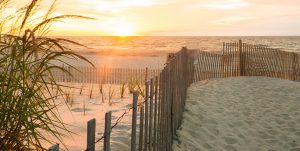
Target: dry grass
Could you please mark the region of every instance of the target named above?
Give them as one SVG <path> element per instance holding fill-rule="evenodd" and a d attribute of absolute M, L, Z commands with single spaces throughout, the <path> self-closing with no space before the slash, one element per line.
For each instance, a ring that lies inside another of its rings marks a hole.
<path fill-rule="evenodd" d="M 101 82 L 99 85 L 98 83 L 99 89 L 99 93 L 102 94 L 103 92 L 103 84 Z"/>
<path fill-rule="evenodd" d="M 127 84 L 128 89 L 130 94 L 132 94 L 134 92 L 137 85 L 136 86 L 137 82 L 135 79 L 131 78 L 130 79 Z"/>
<path fill-rule="evenodd" d="M 122 83 L 120 86 L 120 97 L 123 98 L 124 98 L 124 96 L 126 89 L 126 83 Z"/>
<path fill-rule="evenodd" d="M 65 63 L 76 70 L 73 66 L 63 61 L 64 57 L 83 60 L 90 63 L 87 59 L 71 51 L 66 44 L 81 45 L 68 39 L 56 38 L 50 38 L 45 36 L 50 31 L 52 23 L 59 21 L 65 18 L 88 18 L 83 16 L 71 15 L 65 15 L 53 16 L 53 11 L 55 7 L 55 0 L 48 10 L 43 16 L 37 15 L 40 9 L 39 4 L 42 0 L 33 0 L 27 5 L 19 9 L 12 14 L 4 15 L 3 11 L 9 6 L 10 0 L 1 0 L 0 3 L 0 92 L 0 150 L 46 150 L 41 143 L 42 140 L 54 144 L 49 138 L 44 136 L 45 132 L 55 137 L 63 145 L 63 137 L 71 133 L 61 119 L 57 110 L 57 103 L 54 99 L 58 96 L 63 96 L 62 85 L 56 82 L 52 74 L 53 69 L 57 69 L 62 71 L 67 74 L 71 74 L 67 70 L 52 63 L 54 62 Z M 50 88 L 58 90 L 56 94 Z"/>
<path fill-rule="evenodd" d="M 145 96 L 145 84 L 141 83 L 142 82 L 137 82 L 136 86 L 137 84 L 137 90 L 142 98 L 146 97 Z"/>
<path fill-rule="evenodd" d="M 84 88 L 84 85 L 81 85 L 80 91 L 79 95 L 80 94 L 81 96 Z"/>
<path fill-rule="evenodd" d="M 90 90 L 89 97 L 91 99 L 92 99 L 93 93 L 93 85 Z"/>
<path fill-rule="evenodd" d="M 116 91 L 114 90 L 110 85 L 108 94 L 109 96 L 108 95 L 109 105 L 112 105 L 112 100 L 115 94 L 114 92 Z"/>

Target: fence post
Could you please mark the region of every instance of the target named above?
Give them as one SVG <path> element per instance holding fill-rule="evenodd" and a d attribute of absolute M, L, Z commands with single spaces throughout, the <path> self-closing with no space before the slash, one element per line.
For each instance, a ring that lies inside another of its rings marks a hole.
<path fill-rule="evenodd" d="M 106 72 L 107 74 L 106 70 L 107 72 L 106 68 L 106 64 L 103 68 L 103 84 L 107 84 L 108 82 L 107 83 Z"/>
<path fill-rule="evenodd" d="M 149 89 L 149 81 L 146 81 L 145 84 L 145 129 L 144 144 L 144 150 L 147 151 L 149 143 L 148 145 L 148 138 L 149 136 L 148 137 L 149 128 L 148 130 L 149 122 L 149 115 L 148 111 L 149 113 L 148 105 Z"/>
<path fill-rule="evenodd" d="M 159 97 L 158 102 L 159 100 L 158 107 L 158 121 L 157 119 L 158 123 L 158 136 L 157 143 L 158 141 L 157 145 L 158 144 L 157 150 L 162 150 L 162 90 L 163 76 L 163 72 L 161 71 L 159 75 L 159 92 L 158 99 Z"/>
<path fill-rule="evenodd" d="M 66 82 L 71 82 L 71 68 L 69 64 L 68 69 L 68 73 L 69 71 L 68 76 L 68 81 Z"/>
<path fill-rule="evenodd" d="M 143 125 L 144 121 L 143 123 L 144 119 L 144 106 L 142 106 L 140 110 L 140 121 L 139 136 L 139 151 L 142 151 L 143 149 L 143 131 L 144 133 L 143 129 Z"/>
<path fill-rule="evenodd" d="M 95 151 L 95 133 L 96 123 L 96 119 L 94 118 L 95 119 L 90 119 L 92 120 L 88 121 L 87 126 L 87 151 Z"/>
<path fill-rule="evenodd" d="M 153 138 L 154 136 L 153 142 L 154 146 L 153 147 L 153 151 L 156 151 L 157 149 L 157 137 L 158 127 L 157 123 L 159 122 L 157 122 L 158 116 L 157 118 L 158 114 L 158 108 L 157 110 L 158 102 L 157 104 L 158 100 L 158 76 L 156 76 L 155 79 L 155 84 L 154 97 L 155 95 L 154 102 L 154 134 Z"/>
<path fill-rule="evenodd" d="M 103 151 L 110 151 L 110 141 L 111 125 L 111 111 L 110 111 L 106 113 L 105 116 L 105 125 L 104 138 L 104 142 Z"/>
<path fill-rule="evenodd" d="M 239 61 L 239 75 L 237 76 L 244 76 L 244 62 L 243 64 L 244 60 L 243 61 L 244 57 L 243 59 L 242 45 L 242 40 L 239 40 L 238 46 L 239 50 L 238 48 L 239 53 L 239 57 L 238 55 Z"/>
<path fill-rule="evenodd" d="M 54 144 L 56 145 L 51 146 L 47 151 L 59 151 L 59 144 Z"/>
<path fill-rule="evenodd" d="M 295 78 L 294 81 L 299 81 L 300 79 L 300 63 L 299 59 L 300 59 L 299 57 L 300 55 L 298 55 L 294 53 L 294 60 L 295 66 L 294 70 L 295 74 Z"/>
<path fill-rule="evenodd" d="M 136 149 L 136 124 L 137 118 L 136 120 L 137 116 L 137 106 L 138 96 L 138 92 L 134 92 L 133 95 L 133 104 L 132 119 L 132 127 L 131 142 L 131 151 L 135 151 Z"/>
<path fill-rule="evenodd" d="M 153 149 L 151 149 L 153 144 L 152 143 L 152 139 L 153 135 L 152 137 L 153 120 L 153 99 L 154 91 L 153 93 L 154 89 L 154 80 L 153 77 L 150 81 L 150 111 L 149 126 L 149 149 L 150 151 Z"/>
<path fill-rule="evenodd" d="M 63 71 L 62 74 L 62 82 L 66 82 L 65 79 L 65 71 Z M 65 70 L 65 67 L 63 63 L 62 66 L 63 70 Z"/>
<path fill-rule="evenodd" d="M 146 68 L 145 73 L 145 81 L 149 80 L 148 79 L 148 74 L 149 70 L 147 66 Z"/>
<path fill-rule="evenodd" d="M 296 53 L 292 53 L 293 57 L 292 62 L 292 76 L 291 80 L 296 81 L 297 79 L 297 74 L 300 74 L 298 73 L 297 72 L 297 67 L 296 69 L 297 62 L 298 62 Z"/>

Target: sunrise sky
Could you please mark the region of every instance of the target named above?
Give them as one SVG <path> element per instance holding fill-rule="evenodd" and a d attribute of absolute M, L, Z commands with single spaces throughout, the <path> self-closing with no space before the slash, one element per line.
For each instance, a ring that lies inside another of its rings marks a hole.
<path fill-rule="evenodd" d="M 51 35 L 95 36 L 114 35 L 168 36 L 212 36 L 217 35 L 221 36 L 238 35 L 244 36 L 249 35 L 264 35 L 268 36 L 273 35 L 300 35 L 300 0 L 58 0 L 56 12 L 68 14 L 76 14 L 88 16 L 96 18 L 96 20 L 75 20 L 77 21 L 68 20 L 67 23 L 59 23 L 55 24 L 55 29 Z M 44 0 L 43 5 L 48 5 L 53 1 L 49 0 Z"/>

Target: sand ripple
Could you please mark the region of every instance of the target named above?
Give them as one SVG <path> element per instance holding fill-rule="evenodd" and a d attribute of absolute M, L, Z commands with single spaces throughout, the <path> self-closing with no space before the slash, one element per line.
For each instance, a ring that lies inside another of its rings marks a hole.
<path fill-rule="evenodd" d="M 175 141 L 173 147 L 175 151 L 195 151 L 202 150 L 231 151 L 276 151 L 280 150 L 285 151 L 300 151 L 300 83 L 278 79 L 262 77 L 240 77 L 238 78 L 231 78 L 211 80 L 207 82 L 199 82 L 192 85 L 189 89 L 187 103 L 185 110 L 182 128 L 178 132 L 178 141 Z"/>

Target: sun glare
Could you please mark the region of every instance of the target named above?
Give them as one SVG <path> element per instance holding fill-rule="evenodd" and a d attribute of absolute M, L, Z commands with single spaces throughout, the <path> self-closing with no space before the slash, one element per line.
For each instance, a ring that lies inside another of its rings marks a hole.
<path fill-rule="evenodd" d="M 122 24 L 117 26 L 113 29 L 115 30 L 113 31 L 115 36 L 130 36 L 134 35 L 134 29 L 132 25 L 128 24 Z"/>

